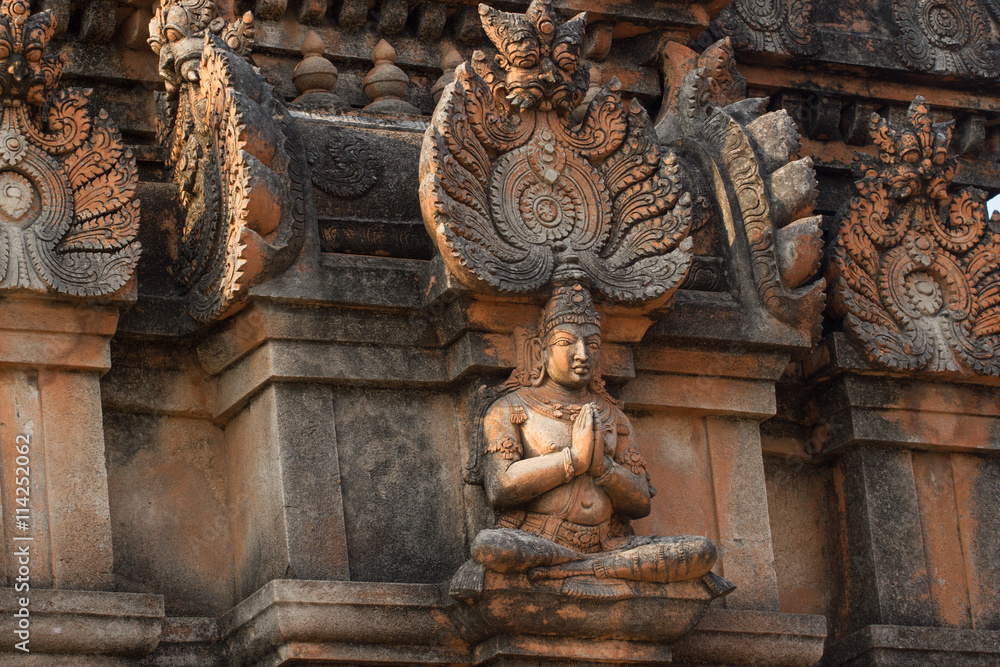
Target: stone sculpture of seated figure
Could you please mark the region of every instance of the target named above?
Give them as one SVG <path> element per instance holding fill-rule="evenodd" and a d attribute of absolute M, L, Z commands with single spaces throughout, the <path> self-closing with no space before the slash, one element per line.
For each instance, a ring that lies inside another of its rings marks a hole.
<path fill-rule="evenodd" d="M 601 342 L 600 321 L 588 290 L 579 285 L 559 288 L 545 307 L 536 337 L 526 345 L 532 368 L 516 370 L 507 387 L 517 387 L 491 404 L 484 418 L 482 475 L 487 496 L 497 516 L 496 528 L 480 531 L 472 546 L 472 558 L 489 570 L 501 573 L 525 573 L 533 580 L 581 576 L 651 582 L 670 582 L 706 577 L 716 558 L 715 546 L 704 537 L 635 537 L 628 521 L 649 515 L 652 490 L 630 421 L 604 389 L 599 373 Z M 705 581 L 708 586 L 725 581 L 712 575 Z"/>

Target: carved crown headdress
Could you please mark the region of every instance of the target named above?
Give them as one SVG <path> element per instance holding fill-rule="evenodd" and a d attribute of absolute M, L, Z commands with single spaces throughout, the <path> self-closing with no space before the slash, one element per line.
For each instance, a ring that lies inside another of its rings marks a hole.
<path fill-rule="evenodd" d="M 543 309 L 538 330 L 538 335 L 543 341 L 559 325 L 568 323 L 577 324 L 592 324 L 600 326 L 601 319 L 595 308 L 589 291 L 580 284 L 576 284 L 571 287 L 567 286 L 558 287 Z"/>

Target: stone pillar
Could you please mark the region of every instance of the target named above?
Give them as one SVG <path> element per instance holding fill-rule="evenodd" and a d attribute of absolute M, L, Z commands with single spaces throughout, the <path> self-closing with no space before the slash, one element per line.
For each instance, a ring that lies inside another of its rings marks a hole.
<path fill-rule="evenodd" d="M 813 402 L 824 404 L 830 432 L 822 445 L 823 455 L 832 460 L 834 495 L 837 505 L 840 597 L 825 665 L 926 664 L 991 664 L 1000 654 L 1000 618 L 994 597 L 983 594 L 1000 586 L 1000 548 L 996 539 L 1000 526 L 995 510 L 1000 494 L 1000 470 L 994 453 L 1000 438 L 1000 416 L 994 379 L 965 377 L 963 383 L 932 376 L 872 374 L 872 368 L 839 333 L 826 340 L 817 357 L 829 362 L 822 368 L 813 369 Z"/>
<path fill-rule="evenodd" d="M 718 572 L 737 585 L 737 589 L 723 600 L 727 608 L 778 612 L 778 593 L 770 531 L 759 428 L 759 422 L 775 414 L 774 384 L 786 362 L 786 354 L 757 354 L 755 361 L 740 353 L 720 352 L 709 354 L 696 350 L 662 345 L 645 347 L 636 362 L 636 378 L 624 386 L 622 397 L 628 411 L 638 413 L 636 428 L 657 492 L 652 516 L 636 524 L 639 534 L 706 534 L 719 548 Z M 696 368 L 709 376 L 686 375 Z"/>
<path fill-rule="evenodd" d="M 110 368 L 109 342 L 119 320 L 116 306 L 82 305 L 40 297 L 8 298 L 0 301 L 0 480 L 7 584 L 13 585 L 19 565 L 10 556 L 18 545 L 28 541 L 31 548 L 31 586 L 106 591 L 112 584 L 112 550 L 99 378 Z"/>

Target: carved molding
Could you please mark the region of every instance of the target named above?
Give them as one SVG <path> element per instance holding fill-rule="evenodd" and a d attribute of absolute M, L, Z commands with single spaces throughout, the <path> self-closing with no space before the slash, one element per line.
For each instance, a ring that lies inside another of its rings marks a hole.
<path fill-rule="evenodd" d="M 900 55 L 910 67 L 921 70 L 995 79 L 998 73 L 996 47 L 987 13 L 978 0 L 893 0 L 893 11 L 895 20 L 900 32 L 898 42 Z"/>
<path fill-rule="evenodd" d="M 811 18 L 814 3 L 810 0 L 737 0 L 721 11 L 714 21 L 715 25 L 722 33 L 731 37 L 735 48 L 797 55 L 813 55 L 818 49 Z"/>
<path fill-rule="evenodd" d="M 917 97 L 902 127 L 872 113 L 870 133 L 878 149 L 878 159 L 859 155 L 854 165 L 861 178 L 856 184 L 858 193 L 838 215 L 838 233 L 832 243 L 831 282 L 831 313 L 844 319 L 844 327 L 872 361 L 899 370 L 944 371 L 1000 375 L 1000 362 L 996 353 L 1000 340 L 1000 272 L 997 267 L 1000 250 L 1000 220 L 987 221 L 984 191 L 968 188 L 954 195 L 948 193 L 957 160 L 947 157 L 953 123 L 934 124 L 923 98 Z"/>
<path fill-rule="evenodd" d="M 0 289 L 20 289 L 84 296 L 107 295 L 120 289 L 132 276 L 141 248 L 136 239 L 139 219 L 139 201 L 134 198 L 137 180 L 135 159 L 104 111 L 94 120 L 86 110 L 89 91 L 63 88 L 59 83 L 66 54 L 48 55 L 44 51 L 55 30 L 55 20 L 50 11 L 30 15 L 28 0 L 0 0 L 0 98 L 3 102 L 0 123 Z"/>
<path fill-rule="evenodd" d="M 252 15 L 236 18 L 230 11 L 207 0 L 173 0 L 162 5 L 150 25 L 150 44 L 160 58 L 160 70 L 168 93 L 161 98 L 157 116 L 161 124 L 161 140 L 169 146 L 169 161 L 185 212 L 180 234 L 176 279 L 187 299 L 191 316 L 201 322 L 221 318 L 239 306 L 249 287 L 282 273 L 295 259 L 302 247 L 310 178 L 305 151 L 290 117 L 260 73 L 247 61 L 253 38 Z"/>
<path fill-rule="evenodd" d="M 591 285 L 603 299 L 627 303 L 666 301 L 682 281 L 690 264 L 691 195 L 685 188 L 675 156 L 659 146 L 646 111 L 635 101 L 625 107 L 615 79 L 597 94 L 578 127 L 569 118 L 586 93 L 589 68 L 578 62 L 586 18 L 582 14 L 559 26 L 549 3 L 535 0 L 523 16 L 479 6 L 483 25 L 500 52 L 494 60 L 477 51 L 472 63 L 458 66 L 454 81 L 445 88 L 425 137 L 420 161 L 421 200 L 425 224 L 450 271 L 472 288 L 494 292 L 534 292 L 556 283 L 576 281 Z"/>
<path fill-rule="evenodd" d="M 818 189 L 811 158 L 795 159 L 801 145 L 795 125 L 784 111 L 766 113 L 767 99 L 746 99 L 746 83 L 736 70 L 732 46 L 728 38 L 709 47 L 700 55 L 674 42 L 664 48 L 664 100 L 655 130 L 661 142 L 678 147 L 690 168 L 709 177 L 699 185 L 700 195 L 711 201 L 715 223 L 733 247 L 730 261 L 739 267 L 749 264 L 750 278 L 765 309 L 773 318 L 809 331 L 814 339 L 818 337 L 824 303 L 825 281 L 808 282 L 818 271 L 822 254 L 821 216 L 811 215 Z M 732 244 L 738 234 L 744 242 Z"/>

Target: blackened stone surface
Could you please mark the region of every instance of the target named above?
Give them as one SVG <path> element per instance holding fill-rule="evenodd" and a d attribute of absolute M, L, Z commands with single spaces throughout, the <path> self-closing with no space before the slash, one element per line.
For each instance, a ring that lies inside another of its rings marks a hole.
<path fill-rule="evenodd" d="M 407 391 L 335 389 L 334 404 L 349 552 L 351 580 L 360 581 L 407 582 L 439 582 L 448 579 L 464 560 L 464 530 L 461 470 L 457 425 L 451 398 L 440 394 Z"/>
<path fill-rule="evenodd" d="M 901 625 L 933 625 L 934 621 L 924 559 L 924 548 L 910 451 L 858 446 L 839 461 L 842 474 L 847 537 L 848 570 L 845 574 L 847 580 L 849 617 L 848 625 L 851 630 L 874 624 Z"/>
<path fill-rule="evenodd" d="M 872 625 L 861 629 L 828 647 L 822 662 L 823 667 L 903 667 L 928 666 L 985 667 L 1000 664 L 1000 632 L 995 631 L 883 625 Z"/>

